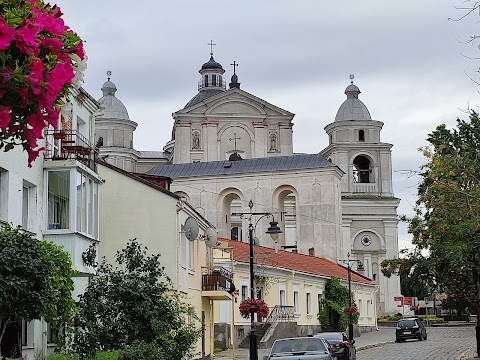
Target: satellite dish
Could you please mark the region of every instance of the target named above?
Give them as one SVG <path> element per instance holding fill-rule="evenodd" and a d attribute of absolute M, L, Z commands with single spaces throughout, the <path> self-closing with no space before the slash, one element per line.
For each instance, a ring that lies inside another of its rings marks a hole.
<path fill-rule="evenodd" d="M 185 222 L 183 229 L 184 232 L 186 237 L 189 241 L 194 241 L 198 236 L 199 232 L 199 228 L 198 223 L 196 219 L 192 217 L 188 217 Z"/>
<path fill-rule="evenodd" d="M 202 207 L 196 207 L 195 210 L 197 212 L 203 217 L 205 217 L 205 209 Z"/>
<path fill-rule="evenodd" d="M 217 246 L 217 234 L 216 229 L 210 227 L 206 229 L 205 234 L 206 245 L 211 248 Z"/>

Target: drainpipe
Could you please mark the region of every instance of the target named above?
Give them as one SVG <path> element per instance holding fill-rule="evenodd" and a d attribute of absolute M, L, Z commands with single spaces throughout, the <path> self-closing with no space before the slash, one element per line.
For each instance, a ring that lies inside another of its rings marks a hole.
<path fill-rule="evenodd" d="M 379 330 L 378 328 L 377 311 L 377 293 L 379 292 L 379 288 L 378 285 L 373 293 L 373 299 L 375 299 L 375 306 L 373 307 L 374 311 L 375 326 L 377 331 Z"/>

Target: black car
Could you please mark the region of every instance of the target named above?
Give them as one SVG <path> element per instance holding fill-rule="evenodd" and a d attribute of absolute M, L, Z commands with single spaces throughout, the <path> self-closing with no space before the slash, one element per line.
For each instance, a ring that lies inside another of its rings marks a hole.
<path fill-rule="evenodd" d="M 325 339 L 331 346 L 334 350 L 336 354 L 336 358 L 339 360 L 356 360 L 356 350 L 354 344 L 356 340 L 349 341 L 345 333 L 341 332 L 325 332 L 314 335 L 314 337 L 319 337 Z"/>
<path fill-rule="evenodd" d="M 420 341 L 427 340 L 427 334 L 426 329 L 422 321 L 418 318 L 405 318 L 407 319 L 402 319 L 397 323 L 396 330 L 396 342 L 402 342 L 408 339 L 417 339 Z"/>

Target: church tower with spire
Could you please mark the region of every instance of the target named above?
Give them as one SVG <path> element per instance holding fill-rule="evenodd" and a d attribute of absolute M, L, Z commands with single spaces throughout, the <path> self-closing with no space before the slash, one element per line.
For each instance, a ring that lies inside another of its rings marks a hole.
<path fill-rule="evenodd" d="M 341 105 L 333 122 L 326 126 L 325 130 L 329 138 L 329 145 L 320 153 L 345 172 L 341 184 L 342 222 L 342 242 L 338 248 L 338 259 L 345 259 L 348 252 L 364 266 L 353 270 L 361 271 L 380 285 L 377 304 L 379 313 L 397 311 L 394 296 L 400 296 L 399 278 L 395 276 L 387 278 L 382 275 L 380 263 L 385 259 L 398 257 L 398 231 L 397 208 L 400 200 L 394 197 L 392 183 L 392 173 L 391 144 L 381 142 L 381 131 L 384 124 L 380 121 L 373 120 L 365 104 L 359 99 L 360 89 L 353 82 L 353 75 L 351 75 L 351 84 L 344 90 L 347 98 Z"/>
<path fill-rule="evenodd" d="M 114 83 L 110 80 L 111 72 L 107 71 L 108 78 L 101 88 L 103 95 L 98 101 L 101 109 L 101 114 L 96 118 L 95 125 L 95 136 L 96 146 L 98 149 L 100 158 L 113 165 L 130 172 L 137 172 L 136 163 L 141 153 L 133 148 L 133 134 L 138 124 L 130 119 L 126 107 L 116 96 L 117 89 Z"/>

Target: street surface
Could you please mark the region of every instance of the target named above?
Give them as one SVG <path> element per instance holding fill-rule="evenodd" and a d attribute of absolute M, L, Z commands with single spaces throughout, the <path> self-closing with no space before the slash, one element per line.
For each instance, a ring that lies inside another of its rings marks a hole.
<path fill-rule="evenodd" d="M 364 349 L 357 352 L 357 360 L 454 360 L 461 354 L 470 348 L 475 344 L 475 330 L 473 326 L 467 327 L 428 327 L 427 330 L 428 339 L 426 341 L 410 340 L 403 343 L 387 343 L 395 340 L 395 328 L 380 328 L 378 332 L 367 333 L 355 339 L 357 348 L 362 348 L 372 346 L 377 346 L 370 348 Z M 237 349 L 235 359 L 238 360 L 244 360 L 249 359 L 248 353 L 248 349 Z M 233 359 L 232 349 L 216 354 L 215 359 Z M 259 360 L 264 355 L 268 354 L 268 349 L 259 349 Z"/>
<path fill-rule="evenodd" d="M 395 343 L 364 350 L 357 352 L 357 360 L 404 360 L 408 359 L 423 360 L 453 360 L 468 349 L 475 344 L 475 328 L 471 326 L 469 327 L 428 327 L 427 330 L 428 339 L 426 341 L 408 340 L 403 343 Z"/>

